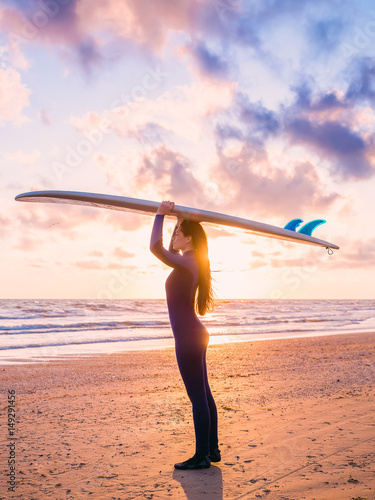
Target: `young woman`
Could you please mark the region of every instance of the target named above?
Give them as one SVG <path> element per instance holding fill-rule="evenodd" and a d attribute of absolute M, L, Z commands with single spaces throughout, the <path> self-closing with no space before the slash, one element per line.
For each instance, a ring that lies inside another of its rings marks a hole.
<path fill-rule="evenodd" d="M 168 252 L 163 246 L 162 236 L 164 215 L 173 214 L 174 202 L 163 201 L 159 207 L 154 222 L 150 245 L 151 252 L 163 262 L 174 269 L 166 280 L 166 297 L 171 325 L 175 340 L 176 357 L 180 372 L 192 405 L 196 444 L 195 453 L 193 457 L 183 462 L 175 464 L 175 469 L 196 469 L 209 468 L 212 462 L 218 462 L 222 459 L 218 448 L 217 409 L 208 383 L 206 363 L 206 351 L 209 339 L 209 333 L 196 315 L 195 308 L 201 316 L 213 307 L 213 295 L 211 285 L 211 276 L 206 235 L 201 225 L 197 222 L 180 220 L 174 230 Z"/>

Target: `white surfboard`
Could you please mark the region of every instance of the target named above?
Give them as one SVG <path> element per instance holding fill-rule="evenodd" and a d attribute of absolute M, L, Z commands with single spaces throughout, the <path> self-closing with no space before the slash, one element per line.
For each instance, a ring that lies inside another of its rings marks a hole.
<path fill-rule="evenodd" d="M 290 241 L 320 246 L 330 249 L 340 249 L 337 245 L 316 238 L 310 235 L 313 229 L 326 221 L 322 220 L 311 221 L 297 232 L 296 227 L 301 223 L 301 219 L 295 219 L 286 225 L 294 229 L 283 228 L 233 216 L 199 209 L 175 205 L 173 211 L 185 219 L 216 225 L 230 226 L 243 229 L 257 235 L 265 236 Z M 160 202 L 118 196 L 90 193 L 63 191 L 37 191 L 18 195 L 15 201 L 32 202 L 75 204 L 130 212 L 148 215 L 153 215 L 157 212 Z"/>

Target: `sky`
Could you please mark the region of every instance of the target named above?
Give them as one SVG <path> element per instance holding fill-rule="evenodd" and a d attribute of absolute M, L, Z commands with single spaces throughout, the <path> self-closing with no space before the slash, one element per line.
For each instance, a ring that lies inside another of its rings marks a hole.
<path fill-rule="evenodd" d="M 15 202 L 16 194 L 38 190 L 65 190 L 109 194 L 157 201 L 170 200 L 178 204 L 232 215 L 283 227 L 292 217 L 307 221 L 322 218 L 328 221 L 316 229 L 314 236 L 341 246 L 332 256 L 323 248 L 251 235 L 241 230 L 206 226 L 214 290 L 219 299 L 374 299 L 375 267 L 375 7 L 372 0 L 173 0 L 1 0 L 0 15 L 0 298 L 80 298 L 85 299 L 164 298 L 169 268 L 156 259 L 149 248 L 153 217 L 87 207 Z M 168 248 L 175 221 L 165 219 L 163 244 Z"/>

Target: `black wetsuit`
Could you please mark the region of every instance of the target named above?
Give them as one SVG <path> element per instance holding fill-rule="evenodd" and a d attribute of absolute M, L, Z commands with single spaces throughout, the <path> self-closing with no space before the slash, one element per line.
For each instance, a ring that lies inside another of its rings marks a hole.
<path fill-rule="evenodd" d="M 199 267 L 194 250 L 186 251 L 181 255 L 178 251 L 174 250 L 171 241 L 168 252 L 163 246 L 162 238 L 164 215 L 156 214 L 151 238 L 150 251 L 165 264 L 174 268 L 168 277 L 165 284 L 170 321 L 175 340 L 176 357 L 180 372 L 193 408 L 193 414 L 196 442 L 196 453 L 205 453 L 218 447 L 217 417 L 217 409 L 208 382 L 206 363 L 206 351 L 209 339 L 209 334 L 204 326 L 195 314 L 194 305 L 195 294 L 198 286 Z"/>

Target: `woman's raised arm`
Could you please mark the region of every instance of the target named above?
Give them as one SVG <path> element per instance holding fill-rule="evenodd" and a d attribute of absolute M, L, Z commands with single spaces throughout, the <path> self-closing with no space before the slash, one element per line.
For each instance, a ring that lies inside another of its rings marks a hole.
<path fill-rule="evenodd" d="M 174 206 L 174 202 L 162 202 L 155 217 L 154 223 L 151 236 L 150 247 L 150 251 L 164 263 L 171 267 L 175 267 L 180 266 L 185 268 L 189 268 L 188 261 L 179 252 L 174 250 L 172 246 L 172 239 L 168 250 L 166 250 L 163 245 L 163 229 L 164 215 L 169 214 L 178 215 L 172 212 Z M 174 235 L 177 229 L 177 224 L 173 234 Z"/>

